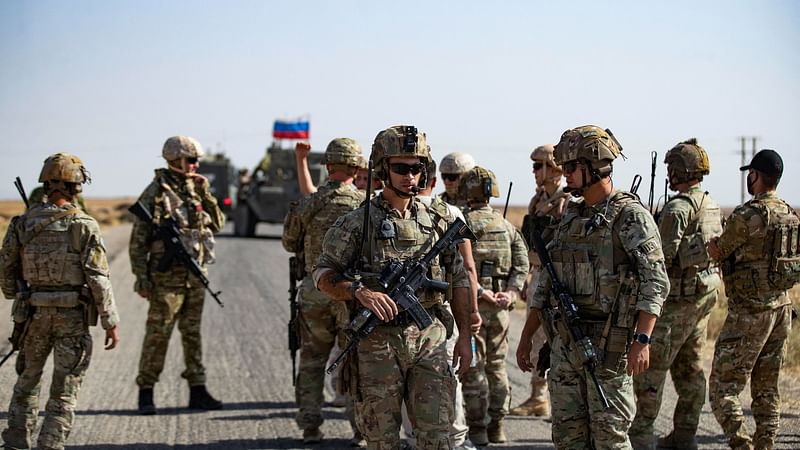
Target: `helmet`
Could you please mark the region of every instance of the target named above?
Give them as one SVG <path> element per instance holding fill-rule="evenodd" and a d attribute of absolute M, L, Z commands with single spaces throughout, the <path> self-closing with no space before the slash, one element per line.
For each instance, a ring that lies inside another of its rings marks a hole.
<path fill-rule="evenodd" d="M 671 180 L 673 177 L 677 183 L 687 182 L 694 179 L 702 180 L 703 176 L 710 174 L 710 165 L 707 153 L 698 143 L 696 138 L 692 138 L 676 145 L 666 153 L 664 163 L 668 165 L 668 172 Z"/>
<path fill-rule="evenodd" d="M 558 167 L 555 161 L 554 156 L 554 146 L 551 144 L 545 144 L 535 148 L 530 155 L 530 159 L 533 161 L 541 161 L 546 163 L 552 167 Z"/>
<path fill-rule="evenodd" d="M 476 166 L 462 175 L 459 184 L 459 191 L 465 194 L 468 202 L 473 203 L 487 203 L 491 197 L 499 197 L 499 190 L 495 174 L 489 170 L 479 166 Z"/>
<path fill-rule="evenodd" d="M 39 177 L 39 182 L 59 181 L 78 184 L 86 183 L 91 181 L 89 174 L 80 158 L 74 155 L 67 153 L 57 153 L 48 157 L 45 161 Z"/>
<path fill-rule="evenodd" d="M 611 162 L 622 153 L 622 148 L 609 129 L 604 130 L 594 125 L 587 125 L 565 131 L 562 135 L 554 150 L 554 157 L 556 164 L 563 165 L 564 163 L 581 159 L 588 161 L 594 169 L 599 169 L 605 166 L 610 166 Z"/>
<path fill-rule="evenodd" d="M 188 136 L 174 136 L 167 139 L 163 146 L 162 155 L 165 160 L 170 161 L 174 161 L 182 158 L 193 157 L 199 158 L 203 156 L 202 148 L 198 141 Z"/>
<path fill-rule="evenodd" d="M 466 172 L 475 167 L 475 162 L 473 157 L 469 154 L 458 152 L 452 152 L 443 158 L 440 165 L 440 172 L 447 174 L 461 174 Z"/>
<path fill-rule="evenodd" d="M 325 152 L 325 164 L 341 164 L 354 167 L 358 167 L 362 152 L 360 145 L 354 139 L 348 138 L 335 138 L 328 145 Z"/>
<path fill-rule="evenodd" d="M 419 158 L 426 165 L 430 157 L 430 149 L 427 143 L 425 133 L 418 131 L 416 127 L 402 125 L 389 128 L 379 132 L 374 141 L 370 157 L 376 174 L 380 179 L 388 180 L 388 159 L 392 157 L 401 156 L 414 156 Z M 426 180 L 422 180 L 423 185 Z"/>
<path fill-rule="evenodd" d="M 358 155 L 358 161 L 357 165 L 358 169 L 362 170 L 367 170 L 368 168 L 368 162 L 366 158 L 362 155 Z"/>

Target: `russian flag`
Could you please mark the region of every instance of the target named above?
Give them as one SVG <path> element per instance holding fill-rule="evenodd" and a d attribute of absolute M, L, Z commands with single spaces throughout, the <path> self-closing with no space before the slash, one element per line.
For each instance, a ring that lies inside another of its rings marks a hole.
<path fill-rule="evenodd" d="M 308 118 L 300 118 L 302 119 L 288 120 L 275 120 L 273 127 L 273 138 L 280 139 L 309 139 L 310 124 Z"/>

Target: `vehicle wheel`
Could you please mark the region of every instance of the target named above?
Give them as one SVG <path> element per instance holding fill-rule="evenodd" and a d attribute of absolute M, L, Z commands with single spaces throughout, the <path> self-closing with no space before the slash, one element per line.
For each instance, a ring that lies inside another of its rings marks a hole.
<path fill-rule="evenodd" d="M 243 203 L 236 206 L 234 221 L 234 234 L 239 237 L 253 237 L 255 234 L 255 230 L 257 222 L 255 216 L 246 203 Z"/>

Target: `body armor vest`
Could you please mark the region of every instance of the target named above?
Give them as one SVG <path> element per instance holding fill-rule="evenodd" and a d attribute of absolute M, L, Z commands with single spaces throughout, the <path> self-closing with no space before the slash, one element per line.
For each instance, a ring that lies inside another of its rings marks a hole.
<path fill-rule="evenodd" d="M 668 272 L 670 280 L 670 296 L 678 296 L 687 297 L 704 295 L 719 287 L 720 281 L 718 266 L 710 257 L 706 249 L 708 242 L 722 234 L 721 217 L 721 211 L 718 205 L 707 193 L 698 189 L 683 193 L 679 193 L 668 201 L 688 201 L 694 210 L 690 215 L 688 223 L 679 245 L 675 260 Z"/>
<path fill-rule="evenodd" d="M 175 220 L 181 234 L 181 241 L 191 256 L 197 260 L 201 265 L 214 262 L 214 240 L 213 233 L 209 227 L 211 223 L 211 217 L 202 207 L 202 200 L 194 188 L 194 182 L 190 179 L 183 180 L 183 185 L 175 186 L 176 182 L 169 179 L 170 175 L 163 169 L 155 179 L 160 188 L 160 192 L 155 196 L 155 206 L 153 214 L 154 223 L 157 227 L 161 222 L 162 218 L 171 218 Z M 160 241 L 154 241 L 151 253 L 157 256 L 164 253 L 164 244 Z"/>
<path fill-rule="evenodd" d="M 627 280 L 626 275 L 629 259 L 619 240 L 617 224 L 616 220 L 625 207 L 638 201 L 634 195 L 623 192 L 616 192 L 605 207 L 604 201 L 594 208 L 582 207 L 571 207 L 566 210 L 551 245 L 550 253 L 555 270 L 562 284 L 572 293 L 582 319 L 589 321 L 605 321 L 613 311 L 612 309 L 630 311 L 615 321 L 615 325 L 626 328 L 628 323 L 632 321 L 632 308 L 628 308 L 628 299 L 617 299 L 623 280 Z M 631 297 L 635 300 L 636 288 L 631 288 Z M 559 303 L 551 297 L 551 304 L 555 306 Z"/>
<path fill-rule="evenodd" d="M 78 209 L 67 210 L 48 204 L 33 207 L 24 217 L 21 236 L 22 248 L 22 265 L 23 277 L 29 284 L 34 292 L 40 289 L 53 292 L 62 291 L 75 291 L 85 284 L 80 251 L 72 248 L 69 229 L 78 215 L 83 215 Z M 56 219 L 56 215 L 62 216 Z"/>
<path fill-rule="evenodd" d="M 364 197 L 351 185 L 340 185 L 336 187 L 330 187 L 326 193 L 313 199 L 308 207 L 299 212 L 304 226 L 303 247 L 306 273 L 311 273 L 322 250 L 324 235 L 337 218 L 358 208 Z"/>
<path fill-rule="evenodd" d="M 509 226 L 500 214 L 495 212 L 489 205 L 476 209 L 466 211 L 465 217 L 467 225 L 471 228 L 478 238 L 473 250 L 473 255 L 481 287 L 498 292 L 506 291 L 507 281 L 512 265 L 511 241 L 513 237 Z"/>
<path fill-rule="evenodd" d="M 800 281 L 800 219 L 790 206 L 775 196 L 752 200 L 747 204 L 759 211 L 765 224 L 762 239 L 752 238 L 734 252 L 734 268 L 729 281 L 726 276 L 726 292 L 730 286 L 732 291 L 746 298 L 754 298 L 771 297 L 791 288 Z"/>

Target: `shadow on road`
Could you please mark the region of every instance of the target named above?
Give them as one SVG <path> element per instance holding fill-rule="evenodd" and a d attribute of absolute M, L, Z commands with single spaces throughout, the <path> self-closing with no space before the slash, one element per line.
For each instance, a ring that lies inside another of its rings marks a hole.
<path fill-rule="evenodd" d="M 220 232 L 222 233 L 215 234 L 215 238 L 226 239 L 250 239 L 273 240 L 281 240 L 283 236 L 279 235 L 266 235 L 258 234 L 254 236 L 250 237 L 242 237 L 236 236 L 232 233 L 224 232 Z"/>
<path fill-rule="evenodd" d="M 145 443 L 119 444 L 73 445 L 68 448 L 75 450 L 193 450 L 220 450 L 243 449 L 286 449 L 307 448 L 300 439 L 290 438 L 276 438 L 272 439 L 241 439 L 223 440 L 209 443 L 177 444 L 172 445 L 156 443 L 149 444 Z M 323 448 L 330 449 L 349 449 L 349 439 L 325 439 Z"/>
<path fill-rule="evenodd" d="M 240 402 L 238 403 L 225 403 L 222 411 L 255 410 L 286 409 L 290 409 L 294 410 L 296 406 L 294 402 Z M 141 416 L 136 409 L 123 409 L 121 410 L 86 410 L 76 411 L 76 415 L 95 416 L 101 415 L 120 416 Z M 206 413 L 208 411 L 190 409 L 182 407 L 157 408 L 157 415 L 196 414 Z M 285 413 L 276 413 L 271 417 L 294 417 L 294 411 L 288 411 Z M 230 418 L 220 417 L 214 420 L 235 420 Z M 1 412 L 0 418 L 5 418 Z"/>

